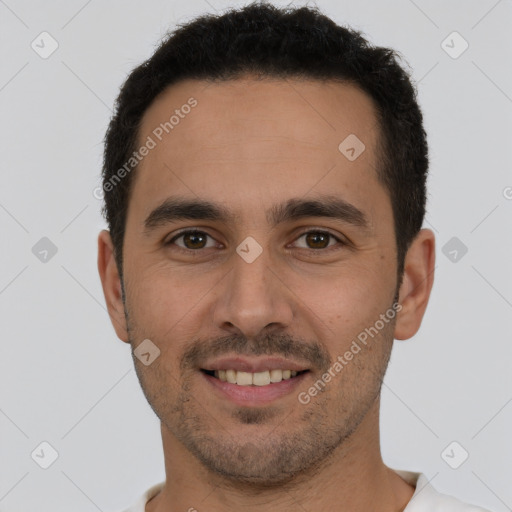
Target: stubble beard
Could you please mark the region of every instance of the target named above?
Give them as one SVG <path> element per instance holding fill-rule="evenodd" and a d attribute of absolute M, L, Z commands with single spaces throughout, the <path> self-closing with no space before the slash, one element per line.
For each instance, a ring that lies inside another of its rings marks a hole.
<path fill-rule="evenodd" d="M 352 435 L 375 403 L 379 399 L 381 383 L 385 370 L 385 366 L 363 394 L 347 392 L 329 397 L 320 392 L 308 405 L 296 405 L 304 410 L 291 418 L 272 407 L 264 408 L 236 407 L 226 420 L 212 417 L 197 399 L 184 379 L 175 401 L 170 401 L 170 397 L 176 396 L 169 374 L 160 368 L 152 376 L 150 382 L 144 369 L 137 370 L 138 378 L 146 398 L 166 429 L 208 470 L 221 477 L 229 485 L 254 489 L 281 486 L 308 478 L 322 466 L 327 466 L 330 460 Z M 229 428 L 236 430 L 244 425 L 261 426 L 264 435 L 236 435 L 230 433 Z M 354 384 L 348 383 L 347 387 L 352 388 Z M 278 423 L 274 428 L 269 427 Z"/>
<path fill-rule="evenodd" d="M 209 471 L 221 477 L 227 485 L 256 491 L 298 482 L 308 478 L 322 467 L 326 467 L 356 430 L 372 407 L 378 405 L 382 382 L 388 363 L 393 339 L 394 321 L 380 333 L 379 339 L 373 340 L 375 353 L 369 358 L 354 359 L 342 372 L 352 371 L 352 377 L 345 378 L 345 374 L 336 377 L 339 381 L 327 385 L 328 392 L 320 392 L 308 405 L 299 405 L 303 410 L 289 418 L 275 407 L 259 408 L 236 407 L 223 426 L 223 418 L 214 418 L 195 397 L 190 382 L 191 372 L 181 372 L 179 380 L 164 367 L 160 357 L 152 363 L 150 372 L 134 359 L 137 375 L 146 398 L 165 428 Z M 254 435 L 251 428 L 251 436 L 230 434 L 230 430 L 239 425 L 262 425 L 263 435 Z M 130 342 L 133 352 L 136 328 L 130 325 L 126 314 Z M 332 392 L 328 387 L 338 384 L 337 392 Z M 179 382 L 178 394 L 172 382 Z M 280 413 L 282 420 L 276 420 Z"/>

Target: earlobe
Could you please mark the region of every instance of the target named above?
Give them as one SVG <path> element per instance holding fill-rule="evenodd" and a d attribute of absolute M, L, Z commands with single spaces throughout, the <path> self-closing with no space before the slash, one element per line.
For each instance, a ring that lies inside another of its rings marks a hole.
<path fill-rule="evenodd" d="M 394 336 L 396 339 L 403 340 L 410 338 L 418 331 L 427 306 L 434 280 L 435 256 L 435 237 L 431 229 L 421 229 L 409 248 L 405 258 L 403 279 L 399 292 L 399 302 L 402 307 L 397 317 Z"/>
<path fill-rule="evenodd" d="M 117 335 L 123 342 L 129 342 L 128 332 L 127 328 L 122 295 L 121 281 L 116 261 L 115 261 L 113 245 L 110 234 L 107 230 L 102 230 L 98 237 L 98 268 L 107 307 L 110 318 Z"/>

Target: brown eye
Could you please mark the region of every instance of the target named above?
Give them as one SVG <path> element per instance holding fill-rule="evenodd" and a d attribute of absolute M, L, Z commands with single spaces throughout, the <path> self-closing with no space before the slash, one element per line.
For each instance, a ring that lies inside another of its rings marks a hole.
<path fill-rule="evenodd" d="M 323 233 L 319 233 L 313 232 L 305 235 L 306 241 L 309 247 L 315 249 L 319 249 L 327 247 L 329 244 L 330 239 L 330 235 Z"/>
<path fill-rule="evenodd" d="M 326 249 L 331 246 L 336 244 L 336 242 L 340 242 L 335 236 L 328 232 L 320 231 L 310 231 L 303 234 L 297 239 L 298 241 L 303 240 L 303 242 L 296 245 L 301 248 L 312 249 Z"/>
<path fill-rule="evenodd" d="M 203 233 L 199 233 L 188 233 L 183 236 L 183 241 L 185 246 L 190 249 L 194 249 L 203 248 L 206 244 L 206 237 Z"/>
<path fill-rule="evenodd" d="M 337 237 L 327 231 L 307 231 L 297 238 L 293 245 L 301 249 L 311 249 L 315 250 L 324 249 L 328 250 L 335 249 L 336 245 L 340 246 L 339 248 L 343 247 L 345 243 Z"/>
<path fill-rule="evenodd" d="M 168 244 L 175 244 L 179 247 L 184 249 L 195 250 L 211 247 L 215 245 L 214 240 L 206 233 L 199 231 L 185 231 L 176 236 L 169 241 Z M 181 239 L 181 244 L 176 242 Z M 211 242 L 207 241 L 210 237 Z"/>

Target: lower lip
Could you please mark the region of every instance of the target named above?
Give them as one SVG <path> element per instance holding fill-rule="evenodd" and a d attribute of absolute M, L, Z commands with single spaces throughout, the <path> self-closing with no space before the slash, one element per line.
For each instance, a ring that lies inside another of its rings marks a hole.
<path fill-rule="evenodd" d="M 302 373 L 292 378 L 283 380 L 278 383 L 273 383 L 263 386 L 242 386 L 226 382 L 200 371 L 202 375 L 213 388 L 217 390 L 221 397 L 229 399 L 237 405 L 246 406 L 255 406 L 267 404 L 292 393 L 302 383 L 309 372 Z"/>

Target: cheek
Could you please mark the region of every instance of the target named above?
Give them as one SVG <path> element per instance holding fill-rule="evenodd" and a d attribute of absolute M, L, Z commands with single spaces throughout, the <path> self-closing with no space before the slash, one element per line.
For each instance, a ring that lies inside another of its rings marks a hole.
<path fill-rule="evenodd" d="M 181 280 L 179 271 L 175 271 L 165 266 L 162 262 L 153 264 L 149 261 L 140 259 L 140 261 L 134 261 L 130 269 L 128 285 L 131 293 L 131 297 L 137 304 L 138 314 L 150 317 L 153 316 L 161 317 L 161 313 L 166 310 L 168 314 L 174 315 L 174 313 L 179 314 L 179 309 L 186 307 L 187 299 L 187 294 L 193 286 L 185 287 Z M 177 300 L 179 296 L 183 300 Z"/>
<path fill-rule="evenodd" d="M 306 280 L 296 281 L 294 289 L 301 298 L 303 313 L 309 317 L 315 323 L 321 323 L 324 328 L 325 335 L 336 343 L 344 343 L 376 321 L 391 305 L 394 295 L 394 286 L 396 282 L 383 272 L 360 266 L 356 267 L 352 265 L 342 272 L 334 273 L 312 280 Z"/>
<path fill-rule="evenodd" d="M 180 340 L 186 340 L 197 334 L 197 326 L 204 324 L 196 319 L 206 314 L 204 308 L 208 301 L 209 294 L 215 290 L 215 286 L 219 281 L 220 277 L 215 273 L 201 273 L 174 269 L 166 262 L 150 266 L 146 264 L 136 271 L 132 271 L 126 285 L 127 304 L 133 330 L 137 335 L 161 341 L 162 349 L 171 344 L 176 350 L 176 343 Z"/>

